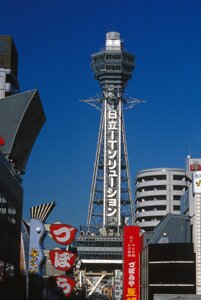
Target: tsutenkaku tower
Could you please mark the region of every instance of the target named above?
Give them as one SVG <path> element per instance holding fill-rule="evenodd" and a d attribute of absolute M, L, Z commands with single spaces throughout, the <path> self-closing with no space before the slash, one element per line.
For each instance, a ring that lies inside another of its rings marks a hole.
<path fill-rule="evenodd" d="M 127 98 L 123 95 L 127 82 L 131 77 L 132 70 L 134 69 L 134 55 L 127 52 L 124 48 L 118 32 L 110 32 L 106 34 L 106 41 L 105 48 L 99 52 L 92 55 L 92 68 L 95 74 L 95 78 L 99 81 L 102 91 L 102 97 L 95 99 L 84 100 L 101 111 L 101 117 L 94 170 L 88 213 L 87 225 L 99 228 L 100 232 L 117 234 L 120 233 L 124 224 L 133 224 L 134 221 L 131 185 L 126 140 L 124 122 L 124 116 L 123 112 L 125 108 L 129 108 L 141 101 L 131 98 Z"/>

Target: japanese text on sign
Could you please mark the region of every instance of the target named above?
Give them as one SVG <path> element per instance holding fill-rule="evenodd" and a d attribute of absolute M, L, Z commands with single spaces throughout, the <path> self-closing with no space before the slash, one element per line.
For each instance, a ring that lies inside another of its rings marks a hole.
<path fill-rule="evenodd" d="M 124 253 L 123 276 L 124 280 L 123 293 L 123 299 L 126 300 L 139 300 L 139 260 L 140 244 L 139 231 L 139 227 L 135 226 L 125 226 L 124 229 Z"/>
<path fill-rule="evenodd" d="M 108 114 L 107 131 L 109 133 L 108 142 L 108 160 L 107 164 L 108 168 L 107 170 L 108 178 L 107 199 L 108 199 L 107 214 L 108 218 L 116 215 L 117 211 L 117 185 L 116 183 L 118 175 L 117 151 L 118 132 L 117 111 L 115 110 L 108 110 Z"/>
<path fill-rule="evenodd" d="M 30 252 L 30 258 L 31 256 L 30 265 L 30 273 L 34 273 L 38 272 L 38 258 L 39 254 L 37 250 L 34 248 L 32 248 Z"/>
<path fill-rule="evenodd" d="M 74 253 L 68 251 L 60 250 L 50 250 L 49 255 L 51 263 L 52 263 L 55 268 L 62 271 L 66 271 L 72 268 L 75 262 L 76 256 Z"/>
<path fill-rule="evenodd" d="M 64 245 L 68 245 L 74 240 L 77 230 L 75 227 L 65 224 L 52 224 L 50 227 L 50 232 L 52 236 L 53 239 L 60 244 Z"/>

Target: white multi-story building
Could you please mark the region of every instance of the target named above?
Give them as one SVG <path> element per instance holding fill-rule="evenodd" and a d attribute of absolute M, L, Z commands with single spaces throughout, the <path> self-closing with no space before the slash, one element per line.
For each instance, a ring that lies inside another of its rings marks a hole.
<path fill-rule="evenodd" d="M 160 222 L 163 217 L 167 215 L 167 213 L 173 213 L 177 214 L 180 213 L 180 199 L 187 189 L 191 181 L 186 177 L 186 173 L 184 169 L 161 168 L 155 168 L 153 169 L 148 169 L 142 170 L 137 173 L 136 183 L 135 200 L 135 224 L 145 231 L 152 231 L 155 226 Z"/>
<path fill-rule="evenodd" d="M 18 53 L 13 40 L 11 36 L 0 36 L 0 99 L 15 94 L 19 92 L 19 85 L 17 77 L 18 73 Z"/>

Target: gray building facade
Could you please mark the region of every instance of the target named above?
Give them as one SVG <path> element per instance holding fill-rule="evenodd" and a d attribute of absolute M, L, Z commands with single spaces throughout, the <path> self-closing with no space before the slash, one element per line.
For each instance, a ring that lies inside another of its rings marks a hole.
<path fill-rule="evenodd" d="M 10 291 L 10 288 L 15 289 L 16 285 L 12 286 L 13 281 L 17 278 L 19 279 L 20 271 L 19 265 L 20 257 L 20 245 L 21 223 L 22 214 L 23 196 L 23 189 L 21 183 L 21 178 L 14 175 L 14 171 L 9 163 L 2 154 L 0 151 L 0 237 L 1 241 L 0 254 L 0 299 L 8 299 L 8 291 Z"/>
<path fill-rule="evenodd" d="M 12 37 L 8 36 L 0 36 L 0 239 L 1 243 L 0 252 L 0 299 L 23 299 L 25 295 L 25 282 L 20 271 L 20 257 L 21 227 L 23 204 L 23 194 L 22 177 L 26 169 L 26 165 L 35 141 L 46 119 L 41 102 L 39 94 L 37 90 L 28 91 L 23 93 L 19 93 L 19 86 L 17 77 L 18 69 L 18 54 Z"/>
<path fill-rule="evenodd" d="M 142 237 L 143 243 L 143 249 L 141 255 L 141 299 L 146 300 L 152 300 L 156 294 L 195 294 L 196 290 L 196 259 L 192 240 L 190 220 L 188 216 L 177 214 L 168 214 L 155 228 L 153 232 L 144 232 Z"/>
<path fill-rule="evenodd" d="M 186 177 L 186 173 L 184 169 L 161 168 L 156 168 L 152 169 L 147 169 L 139 171 L 137 174 L 135 186 L 135 224 L 145 231 L 152 231 L 159 223 L 168 213 L 176 214 L 180 213 L 180 199 L 187 189 L 190 183 L 189 179 Z"/>
<path fill-rule="evenodd" d="M 0 36 L 0 99 L 13 94 L 17 93 L 19 90 L 19 85 L 17 77 L 18 75 L 18 53 L 13 40 L 11 36 Z"/>

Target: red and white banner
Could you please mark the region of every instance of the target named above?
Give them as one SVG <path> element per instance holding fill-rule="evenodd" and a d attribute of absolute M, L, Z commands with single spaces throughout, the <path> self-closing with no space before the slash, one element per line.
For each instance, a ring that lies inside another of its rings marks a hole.
<path fill-rule="evenodd" d="M 74 227 L 70 225 L 64 224 L 51 224 L 50 227 L 50 232 L 52 236 L 53 239 L 58 243 L 63 245 L 67 245 L 71 244 L 75 237 L 77 232 L 77 229 Z"/>
<path fill-rule="evenodd" d="M 140 231 L 138 226 L 125 226 L 124 228 L 123 243 L 123 300 L 140 300 L 140 235 Z"/>
<path fill-rule="evenodd" d="M 49 253 L 49 257 L 52 264 L 55 268 L 62 271 L 66 271 L 70 270 L 73 266 L 75 262 L 76 258 L 76 254 L 73 253 L 68 251 L 62 250 L 50 250 Z"/>
<path fill-rule="evenodd" d="M 55 276 L 56 278 L 57 285 L 62 289 L 65 296 L 68 297 L 72 292 L 75 286 L 75 281 L 72 279 L 66 276 Z"/>
<path fill-rule="evenodd" d="M 55 268 L 62 271 L 66 271 L 70 270 L 73 266 L 75 262 L 77 256 L 74 253 L 64 250 L 59 249 L 49 250 L 49 257 L 52 264 Z M 75 238 L 77 232 L 76 228 L 70 225 L 64 224 L 51 224 L 50 227 L 50 233 L 53 239 L 58 243 L 64 245 L 68 245 L 72 243 Z M 57 285 L 62 289 L 65 296 L 68 297 L 72 292 L 75 286 L 75 280 L 66 276 L 55 276 L 56 278 Z"/>

